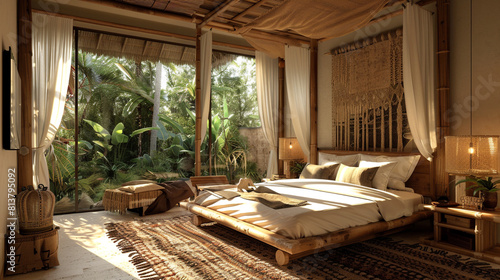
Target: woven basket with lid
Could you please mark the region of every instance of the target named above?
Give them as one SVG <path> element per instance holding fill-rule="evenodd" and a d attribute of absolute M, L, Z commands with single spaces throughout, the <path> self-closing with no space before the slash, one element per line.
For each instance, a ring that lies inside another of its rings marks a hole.
<path fill-rule="evenodd" d="M 21 234 L 30 234 L 43 232 L 53 230 L 53 217 L 55 202 L 55 197 L 52 192 L 42 185 L 39 185 L 36 191 L 31 185 L 25 190 L 19 193 L 16 198 L 16 203 L 19 226 L 19 230 Z"/>

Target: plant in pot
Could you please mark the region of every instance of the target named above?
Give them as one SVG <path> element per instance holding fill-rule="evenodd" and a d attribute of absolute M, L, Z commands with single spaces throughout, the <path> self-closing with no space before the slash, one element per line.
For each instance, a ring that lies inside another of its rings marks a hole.
<path fill-rule="evenodd" d="M 465 179 L 464 179 L 457 182 L 456 185 L 463 183 L 470 182 L 473 184 L 469 186 L 468 185 L 467 189 L 474 189 L 473 194 L 474 196 L 480 193 L 484 196 L 483 208 L 486 210 L 495 210 L 497 203 L 497 191 L 500 189 L 496 187 L 500 184 L 500 180 L 493 181 L 493 177 L 487 177 L 483 178 L 479 177 L 470 177 Z"/>

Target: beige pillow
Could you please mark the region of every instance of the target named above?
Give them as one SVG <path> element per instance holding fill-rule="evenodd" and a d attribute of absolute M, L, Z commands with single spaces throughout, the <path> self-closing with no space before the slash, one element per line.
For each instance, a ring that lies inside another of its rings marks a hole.
<path fill-rule="evenodd" d="M 366 167 L 351 167 L 341 164 L 339 168 L 337 173 L 336 180 L 337 181 L 355 184 L 370 187 L 372 187 L 372 181 L 379 168 L 380 167 L 374 167 L 370 168 Z"/>
<path fill-rule="evenodd" d="M 361 160 L 359 163 L 359 167 L 379 167 L 379 168 L 374 177 L 372 181 L 372 186 L 375 188 L 383 190 L 387 190 L 389 180 L 391 172 L 396 165 L 398 163 L 394 162 L 374 162 Z"/>
<path fill-rule="evenodd" d="M 406 191 L 406 189 L 405 182 L 402 181 L 397 179 L 389 178 L 388 184 L 388 188 L 397 190 Z"/>
<path fill-rule="evenodd" d="M 319 152 L 318 161 L 319 165 L 325 165 L 336 164 L 341 163 L 350 166 L 354 166 L 358 162 L 360 158 L 360 154 L 346 155 L 338 155 Z"/>
<path fill-rule="evenodd" d="M 304 167 L 299 177 L 301 179 L 330 179 L 335 178 L 335 176 L 339 166 L 339 164 L 324 166 L 326 165 L 319 165 L 309 164 Z"/>
<path fill-rule="evenodd" d="M 119 188 L 119 190 L 131 193 L 135 193 L 151 191 L 159 190 L 164 189 L 162 186 L 158 185 L 155 183 L 146 183 L 144 184 L 140 184 L 125 186 Z"/>
<path fill-rule="evenodd" d="M 395 162 L 397 163 L 391 172 L 390 178 L 399 180 L 405 182 L 409 179 L 413 172 L 420 159 L 421 155 L 397 156 L 378 156 L 361 154 L 360 160 L 370 161 L 375 162 Z"/>

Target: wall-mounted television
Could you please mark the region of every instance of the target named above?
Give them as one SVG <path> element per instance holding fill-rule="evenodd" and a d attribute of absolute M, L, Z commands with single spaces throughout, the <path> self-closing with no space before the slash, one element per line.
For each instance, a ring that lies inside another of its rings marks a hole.
<path fill-rule="evenodd" d="M 3 50 L 3 58 L 2 63 L 3 71 L 3 83 L 2 87 L 3 95 L 2 105 L 3 139 L 3 149 L 10 150 L 16 150 L 20 149 L 21 127 L 21 80 L 17 69 L 17 65 L 11 48 L 9 46 L 9 50 Z"/>

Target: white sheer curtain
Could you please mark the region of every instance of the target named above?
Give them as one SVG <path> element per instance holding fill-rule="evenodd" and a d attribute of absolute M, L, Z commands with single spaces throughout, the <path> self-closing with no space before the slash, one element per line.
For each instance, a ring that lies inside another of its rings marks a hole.
<path fill-rule="evenodd" d="M 263 129 L 264 135 L 269 144 L 271 150 L 270 150 L 267 173 L 267 177 L 270 177 L 278 172 L 278 155 L 277 151 L 278 137 L 278 117 L 279 95 L 278 72 L 278 59 L 274 59 L 259 51 L 255 51 L 256 67 L 256 73 L 257 95 L 258 105 L 260 118 Z"/>
<path fill-rule="evenodd" d="M 310 149 L 310 53 L 308 48 L 290 46 L 286 46 L 285 49 L 285 67 L 287 91 L 291 114 L 292 125 L 299 143 L 304 153 L 309 159 Z"/>
<path fill-rule="evenodd" d="M 408 120 L 413 139 L 420 153 L 425 157 L 431 161 L 434 150 L 437 146 L 436 129 L 436 119 L 435 115 L 436 107 L 435 96 L 434 67 L 434 38 L 433 17 L 431 13 L 416 5 L 409 4 L 404 10 L 403 19 L 403 72 L 404 90 Z"/>
<path fill-rule="evenodd" d="M 201 36 L 201 105 L 202 103 L 201 112 L 202 117 L 201 124 L 201 139 L 203 142 L 207 129 L 207 122 L 209 114 L 210 106 L 211 79 L 212 61 L 212 31 L 210 30 Z"/>
<path fill-rule="evenodd" d="M 33 30 L 32 35 L 33 65 L 33 101 L 34 111 L 33 134 L 33 146 L 35 150 L 33 154 L 34 174 L 34 183 L 49 186 L 49 175 L 48 168 L 44 153 L 50 146 L 59 127 L 63 115 L 71 70 L 71 62 L 73 35 L 73 20 L 69 19 L 33 13 Z"/>

